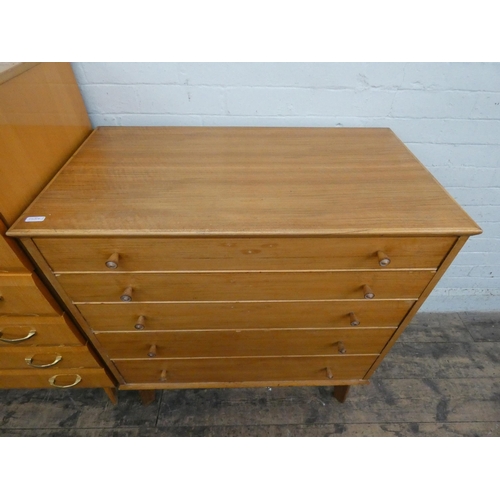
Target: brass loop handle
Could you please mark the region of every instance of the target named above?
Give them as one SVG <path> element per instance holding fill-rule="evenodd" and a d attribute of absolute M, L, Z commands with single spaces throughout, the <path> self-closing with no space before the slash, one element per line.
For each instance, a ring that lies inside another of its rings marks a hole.
<path fill-rule="evenodd" d="M 166 382 L 167 380 L 167 372 L 168 374 L 167 370 L 162 370 L 160 377 L 160 381 L 162 382 Z"/>
<path fill-rule="evenodd" d="M 53 376 L 48 380 L 50 385 L 57 388 L 70 388 L 75 386 L 81 382 L 82 378 L 80 375 L 76 374 L 76 378 L 74 383 L 67 385 L 57 385 L 56 382 L 57 377 L 63 375 L 70 375 L 68 374 L 59 374 Z"/>
<path fill-rule="evenodd" d="M 132 294 L 133 288 L 130 286 L 128 286 L 123 292 L 120 298 L 121 301 L 128 302 L 132 301 Z"/>
<path fill-rule="evenodd" d="M 332 379 L 333 379 L 333 374 L 330 368 L 328 367 L 327 366 L 326 371 L 327 378 Z"/>
<path fill-rule="evenodd" d="M 36 334 L 36 330 L 32 329 L 25 337 L 16 339 L 6 339 L 2 338 L 3 333 L 0 329 L 0 341 L 7 343 L 14 343 L 21 342 L 27 340 L 31 338 Z"/>
<path fill-rule="evenodd" d="M 108 259 L 105 264 L 107 268 L 114 269 L 118 268 L 119 258 L 119 254 L 117 253 L 113 253 Z"/>
<path fill-rule="evenodd" d="M 385 267 L 389 265 L 391 262 L 390 258 L 383 252 L 378 250 L 377 255 L 379 261 L 379 265 L 382 267 Z"/>
<path fill-rule="evenodd" d="M 152 344 L 148 352 L 148 357 L 156 357 L 157 352 L 157 348 L 156 344 Z"/>
<path fill-rule="evenodd" d="M 346 349 L 344 343 L 342 341 L 338 341 L 340 342 L 337 342 L 338 351 L 340 354 L 344 354 L 346 353 Z"/>
<path fill-rule="evenodd" d="M 136 324 L 134 326 L 135 329 L 139 330 L 143 330 L 145 327 L 145 316 L 141 315 L 137 320 Z"/>
<path fill-rule="evenodd" d="M 57 364 L 62 360 L 62 356 L 60 355 L 56 355 L 56 357 L 54 361 L 48 364 L 38 365 L 34 364 L 33 361 L 33 356 L 25 358 L 25 362 L 26 362 L 28 366 L 35 368 L 46 368 L 51 367 Z"/>
<path fill-rule="evenodd" d="M 376 296 L 375 295 L 373 291 L 370 287 L 370 286 L 365 284 L 364 286 L 363 284 L 363 290 L 364 298 L 367 299 L 372 299 Z"/>
<path fill-rule="evenodd" d="M 352 312 L 349 313 L 350 319 L 350 325 L 354 327 L 355 326 L 359 326 L 360 322 L 356 315 Z"/>

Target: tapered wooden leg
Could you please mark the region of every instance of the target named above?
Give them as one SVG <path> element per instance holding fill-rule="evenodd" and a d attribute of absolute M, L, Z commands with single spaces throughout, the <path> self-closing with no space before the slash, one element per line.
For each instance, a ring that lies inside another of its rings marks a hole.
<path fill-rule="evenodd" d="M 116 388 L 103 388 L 103 389 L 113 405 L 116 405 L 118 402 L 118 392 Z"/>
<path fill-rule="evenodd" d="M 351 386 L 347 385 L 345 386 L 334 386 L 333 395 L 334 399 L 335 398 L 341 403 L 345 402 L 346 399 Z"/>
<path fill-rule="evenodd" d="M 147 406 L 150 404 L 155 401 L 156 394 L 156 390 L 140 390 L 139 392 L 139 396 L 143 405 Z"/>

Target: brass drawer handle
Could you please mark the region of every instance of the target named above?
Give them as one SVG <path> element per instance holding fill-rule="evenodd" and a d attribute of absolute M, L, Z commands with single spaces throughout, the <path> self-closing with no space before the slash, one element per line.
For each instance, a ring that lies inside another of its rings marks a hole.
<path fill-rule="evenodd" d="M 128 286 L 123 292 L 120 298 L 121 301 L 128 302 L 132 301 L 132 294 L 133 288 L 130 286 Z"/>
<path fill-rule="evenodd" d="M 354 327 L 355 326 L 359 326 L 360 322 L 358 318 L 357 317 L 354 312 L 351 312 L 349 313 L 350 317 L 350 325 Z"/>
<path fill-rule="evenodd" d="M 56 355 L 56 357 L 54 361 L 48 364 L 39 365 L 33 364 L 33 357 L 34 356 L 25 358 L 25 362 L 26 362 L 28 366 L 35 368 L 46 368 L 51 367 L 57 364 L 62 360 L 62 356 L 60 355 Z"/>
<path fill-rule="evenodd" d="M 7 343 L 14 343 L 21 342 L 27 340 L 31 338 L 36 334 L 36 330 L 32 329 L 25 337 L 16 339 L 6 339 L 2 338 L 3 333 L 0 329 L 0 341 Z"/>
<path fill-rule="evenodd" d="M 137 320 L 136 324 L 134 326 L 135 329 L 139 330 L 143 330 L 145 327 L 145 316 L 141 315 Z"/>
<path fill-rule="evenodd" d="M 81 382 L 82 378 L 80 375 L 76 374 L 75 382 L 71 384 L 67 385 L 58 385 L 56 384 L 56 380 L 58 376 L 65 375 L 63 374 L 59 374 L 53 376 L 48 380 L 50 385 L 57 388 L 70 388 L 75 386 Z M 70 374 L 65 374 L 68 375 Z"/>
<path fill-rule="evenodd" d="M 111 268 L 109 269 L 114 269 L 118 268 L 119 258 L 119 254 L 117 253 L 113 253 L 108 259 L 105 263 L 106 267 Z"/>
<path fill-rule="evenodd" d="M 341 354 L 345 354 L 346 353 L 346 349 L 344 343 L 342 341 L 338 341 L 336 344 L 338 348 L 338 352 Z"/>
<path fill-rule="evenodd" d="M 389 265 L 391 262 L 390 258 L 383 252 L 378 250 L 377 255 L 379 261 L 379 265 L 382 267 L 385 267 Z"/>
<path fill-rule="evenodd" d="M 148 357 L 156 357 L 157 352 L 157 348 L 156 344 L 152 344 L 148 352 Z"/>
<path fill-rule="evenodd" d="M 160 377 L 160 381 L 162 382 L 166 382 L 167 380 L 167 372 L 168 374 L 167 370 L 162 370 Z"/>
<path fill-rule="evenodd" d="M 376 296 L 375 295 L 373 291 L 370 287 L 370 286 L 365 284 L 364 286 L 363 284 L 363 290 L 364 298 L 367 299 L 372 299 Z"/>
<path fill-rule="evenodd" d="M 332 379 L 333 379 L 333 374 L 330 368 L 328 366 L 326 369 L 326 374 L 327 378 Z"/>

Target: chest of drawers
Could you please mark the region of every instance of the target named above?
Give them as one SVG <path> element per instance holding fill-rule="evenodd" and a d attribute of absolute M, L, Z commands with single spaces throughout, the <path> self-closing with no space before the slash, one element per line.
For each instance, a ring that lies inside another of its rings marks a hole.
<path fill-rule="evenodd" d="M 295 129 L 243 128 L 109 127 L 97 129 L 7 234 L 19 238 L 119 381 L 119 389 L 151 390 L 155 389 L 306 385 L 334 385 L 334 395 L 342 401 L 351 385 L 366 383 L 470 235 L 482 232 L 389 129 Z"/>

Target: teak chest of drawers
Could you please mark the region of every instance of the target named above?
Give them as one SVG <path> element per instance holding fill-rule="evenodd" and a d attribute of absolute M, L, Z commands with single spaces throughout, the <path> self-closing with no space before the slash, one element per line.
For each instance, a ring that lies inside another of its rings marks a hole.
<path fill-rule="evenodd" d="M 344 400 L 349 386 L 366 383 L 470 235 L 482 232 L 389 129 L 219 128 L 129 128 L 109 127 L 97 129 L 8 232 L 23 244 L 108 365 L 123 389 L 205 388 L 292 385 L 331 385 L 338 400 Z"/>

